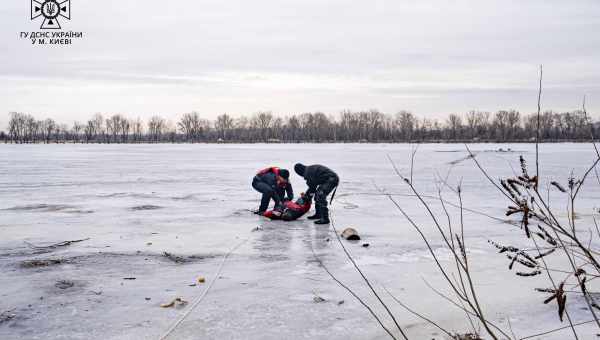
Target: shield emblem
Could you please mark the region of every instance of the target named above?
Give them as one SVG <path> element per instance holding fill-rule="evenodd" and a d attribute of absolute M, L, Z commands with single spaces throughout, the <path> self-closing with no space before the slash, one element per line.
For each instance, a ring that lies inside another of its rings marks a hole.
<path fill-rule="evenodd" d="M 43 17 L 43 21 L 40 27 L 42 29 L 60 29 L 59 17 L 61 17 L 70 20 L 71 16 L 71 11 L 70 0 L 31 0 L 31 21 L 41 16 Z"/>

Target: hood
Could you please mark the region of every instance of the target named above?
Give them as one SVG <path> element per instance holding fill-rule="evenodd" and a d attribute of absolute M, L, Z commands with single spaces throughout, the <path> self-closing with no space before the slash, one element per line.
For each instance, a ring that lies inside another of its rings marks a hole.
<path fill-rule="evenodd" d="M 306 167 L 306 166 L 300 163 L 296 163 L 298 164 L 295 164 L 294 169 L 297 174 L 303 177 L 305 173 Z"/>

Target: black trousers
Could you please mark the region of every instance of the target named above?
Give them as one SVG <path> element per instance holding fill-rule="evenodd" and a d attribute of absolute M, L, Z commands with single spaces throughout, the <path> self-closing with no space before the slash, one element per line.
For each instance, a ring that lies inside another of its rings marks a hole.
<path fill-rule="evenodd" d="M 262 193 L 261 204 L 260 202 L 259 212 L 265 212 L 268 208 L 271 198 L 275 201 L 275 206 L 281 204 L 281 197 L 278 192 L 269 185 L 255 176 L 252 183 L 252 187 L 258 192 Z"/>
<path fill-rule="evenodd" d="M 338 186 L 339 182 L 339 177 L 331 177 L 324 183 L 318 186 L 315 193 L 315 203 L 316 213 L 322 216 L 328 216 L 327 200 L 327 196 Z"/>

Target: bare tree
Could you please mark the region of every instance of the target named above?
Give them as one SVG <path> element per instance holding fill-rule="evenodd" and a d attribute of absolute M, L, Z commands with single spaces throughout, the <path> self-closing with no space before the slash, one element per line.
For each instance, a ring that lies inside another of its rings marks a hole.
<path fill-rule="evenodd" d="M 133 136 L 133 141 L 135 142 L 139 142 L 143 140 L 144 129 L 144 125 L 142 120 L 139 117 L 134 120 L 131 121 L 131 125 Z"/>
<path fill-rule="evenodd" d="M 198 131 L 199 123 L 200 118 L 197 112 L 192 112 L 184 114 L 177 124 L 180 131 L 184 133 L 186 140 L 193 142 L 197 141 L 198 135 L 199 135 Z"/>
<path fill-rule="evenodd" d="M 273 114 L 270 112 L 257 112 L 251 120 L 251 126 L 257 130 L 259 139 L 266 142 L 269 138 L 270 129 L 273 119 Z"/>
<path fill-rule="evenodd" d="M 52 135 L 57 127 L 57 126 L 54 120 L 48 118 L 41 123 L 41 129 L 44 137 L 43 137 L 46 144 L 50 143 L 50 138 L 51 140 Z"/>
<path fill-rule="evenodd" d="M 75 121 L 74 120 L 72 129 L 71 129 L 74 143 L 77 143 L 81 141 L 81 135 L 83 131 L 84 133 L 85 125 L 77 121 Z"/>
<path fill-rule="evenodd" d="M 416 119 L 413 114 L 407 111 L 400 111 L 396 116 L 396 123 L 400 133 L 401 140 L 406 141 L 411 141 L 413 136 L 413 132 L 415 128 L 416 124 Z"/>
<path fill-rule="evenodd" d="M 521 114 L 515 110 L 500 110 L 492 116 L 486 111 L 470 111 L 462 118 L 460 114 L 451 114 L 441 123 L 437 118 L 419 118 L 407 111 L 401 111 L 392 116 L 376 110 L 360 111 L 344 110 L 336 117 L 320 112 L 309 112 L 284 118 L 275 116 L 270 112 L 259 112 L 250 117 L 233 118 L 227 114 L 218 115 L 214 121 L 203 118 L 196 112 L 186 113 L 171 128 L 167 121 L 157 116 L 148 121 L 146 130 L 141 119 L 131 120 L 121 114 L 114 114 L 105 119 L 101 114 L 96 114 L 84 124 L 74 123 L 71 129 L 63 129 L 62 125 L 51 119 L 37 120 L 29 114 L 10 112 L 6 140 L 16 143 L 56 142 L 64 140 L 71 140 L 76 142 L 119 143 L 150 141 L 155 142 L 209 142 L 213 141 L 256 142 L 278 141 L 291 142 L 376 142 L 380 141 L 395 142 L 454 142 L 467 139 L 474 141 L 529 141 L 538 135 L 537 125 L 539 120 L 539 141 L 574 141 L 585 140 L 589 134 L 599 138 L 600 125 L 592 123 L 588 127 L 585 113 L 579 110 L 557 113 L 550 111 L 521 118 Z"/>
<path fill-rule="evenodd" d="M 131 124 L 130 120 L 124 117 L 122 117 L 120 123 L 121 142 L 126 144 L 129 140 L 129 136 L 131 128 Z"/>
<path fill-rule="evenodd" d="M 447 125 L 450 131 L 450 138 L 454 140 L 455 140 L 459 137 L 461 137 L 460 135 L 462 128 L 462 119 L 459 115 L 455 114 L 450 114 L 447 120 Z"/>
<path fill-rule="evenodd" d="M 149 140 L 154 142 L 158 142 L 161 138 L 165 132 L 166 128 L 166 123 L 165 119 L 159 116 L 153 116 L 148 122 L 148 128 Z"/>
<path fill-rule="evenodd" d="M 216 120 L 215 123 L 215 129 L 216 129 L 220 139 L 221 137 L 223 140 L 227 140 L 228 136 L 228 132 L 232 129 L 234 125 L 234 121 L 232 117 L 225 113 L 226 114 L 219 115 Z"/>
<path fill-rule="evenodd" d="M 288 118 L 286 125 L 284 136 L 284 140 L 288 141 L 295 142 L 299 141 L 301 137 L 301 129 L 300 122 L 297 116 L 296 115 L 292 115 L 292 116 Z"/>
<path fill-rule="evenodd" d="M 99 142 L 106 142 L 106 138 L 104 126 L 104 119 L 102 115 L 98 113 L 99 114 L 95 114 L 91 121 L 93 126 L 94 135 L 94 139 Z"/>

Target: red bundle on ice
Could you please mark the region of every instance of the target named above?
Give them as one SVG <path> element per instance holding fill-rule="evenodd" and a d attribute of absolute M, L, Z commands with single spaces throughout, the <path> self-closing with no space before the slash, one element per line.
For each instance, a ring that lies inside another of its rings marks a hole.
<path fill-rule="evenodd" d="M 310 210 L 312 202 L 312 198 L 307 195 L 301 194 L 300 198 L 294 202 L 292 201 L 287 201 L 283 203 L 284 207 L 282 211 L 278 211 L 274 209 L 265 212 L 263 216 L 275 220 L 279 220 L 290 221 L 295 220 L 299 218 L 303 215 Z"/>

